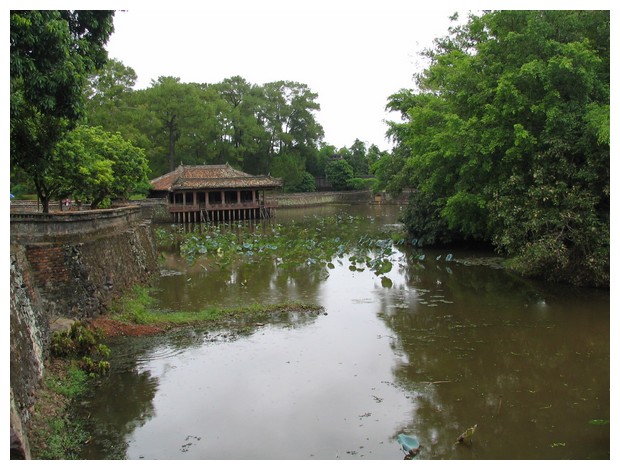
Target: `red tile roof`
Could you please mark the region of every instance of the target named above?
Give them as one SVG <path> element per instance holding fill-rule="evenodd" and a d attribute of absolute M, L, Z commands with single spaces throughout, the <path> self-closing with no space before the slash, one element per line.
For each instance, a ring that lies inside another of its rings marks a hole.
<path fill-rule="evenodd" d="M 157 191 L 171 191 L 183 189 L 236 189 L 249 188 L 272 189 L 283 187 L 281 179 L 261 175 L 255 176 L 234 169 L 228 164 L 223 165 L 203 165 L 191 166 L 181 165 L 171 172 L 151 180 L 152 190 Z"/>

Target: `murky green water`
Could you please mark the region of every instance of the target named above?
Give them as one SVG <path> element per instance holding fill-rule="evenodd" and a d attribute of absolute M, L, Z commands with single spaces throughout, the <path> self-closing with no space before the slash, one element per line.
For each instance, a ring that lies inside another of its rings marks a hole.
<path fill-rule="evenodd" d="M 418 459 L 608 459 L 610 454 L 610 426 L 592 421 L 610 419 L 610 292 L 546 285 L 513 277 L 502 270 L 466 263 L 475 253 L 452 251 L 452 261 L 446 261 L 447 252 L 395 247 L 388 282 L 367 269 L 353 271 L 345 257 L 330 270 L 282 269 L 273 263 L 244 265 L 234 269 L 214 269 L 198 262 L 190 266 L 174 253 L 165 254 L 166 270 L 157 283 L 159 308 L 197 310 L 209 305 L 237 305 L 302 300 L 324 305 L 325 315 L 291 315 L 241 334 L 223 331 L 184 330 L 165 337 L 121 340 L 113 343 L 113 369 L 80 411 L 89 415 L 97 434 L 84 453 L 83 458 L 172 459 L 403 459 L 396 437 L 400 433 L 416 435 L 423 446 Z M 396 222 L 398 208 L 329 206 L 300 210 L 280 210 L 276 223 L 283 224 L 309 216 L 330 216 L 342 212 L 365 217 L 355 230 L 378 233 Z M 472 445 L 453 444 L 462 431 L 477 423 Z"/>

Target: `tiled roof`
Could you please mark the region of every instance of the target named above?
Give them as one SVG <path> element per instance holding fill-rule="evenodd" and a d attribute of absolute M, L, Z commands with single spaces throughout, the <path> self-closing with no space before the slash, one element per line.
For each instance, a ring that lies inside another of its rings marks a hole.
<path fill-rule="evenodd" d="M 181 165 L 171 172 L 151 180 L 152 190 L 159 191 L 172 191 L 180 189 L 235 189 L 250 188 L 273 189 L 278 188 L 282 186 L 282 180 L 268 176 L 254 176 L 235 169 L 226 163 L 225 165 L 205 165 L 189 166 Z"/>

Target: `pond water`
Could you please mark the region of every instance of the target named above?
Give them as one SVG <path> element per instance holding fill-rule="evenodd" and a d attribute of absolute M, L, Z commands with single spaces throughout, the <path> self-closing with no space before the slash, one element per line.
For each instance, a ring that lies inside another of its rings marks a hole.
<path fill-rule="evenodd" d="M 520 279 L 484 261 L 489 254 L 458 251 L 416 249 L 405 245 L 392 248 L 390 272 L 379 275 L 369 269 L 352 267 L 346 256 L 334 259 L 330 269 L 283 268 L 276 263 L 252 263 L 217 269 L 198 260 L 190 265 L 174 251 L 163 252 L 165 264 L 153 295 L 162 309 L 199 310 L 210 305 L 232 306 L 299 300 L 319 304 L 325 308 L 321 314 L 291 314 L 240 332 L 184 329 L 162 337 L 123 339 L 112 342 L 112 369 L 77 411 L 89 416 L 95 436 L 81 457 L 89 459 L 404 459 L 396 437 L 401 433 L 416 436 L 423 447 L 416 459 L 610 459 L 610 306 L 609 291 L 571 288 Z M 325 206 L 318 208 L 280 210 L 274 223 L 284 225 L 297 221 L 311 221 L 340 214 L 360 218 L 346 229 L 375 234 L 389 232 L 397 221 L 399 207 L 355 206 Z M 471 441 L 454 444 L 461 432 L 478 425 Z M 261 225 L 237 230 L 265 230 Z"/>

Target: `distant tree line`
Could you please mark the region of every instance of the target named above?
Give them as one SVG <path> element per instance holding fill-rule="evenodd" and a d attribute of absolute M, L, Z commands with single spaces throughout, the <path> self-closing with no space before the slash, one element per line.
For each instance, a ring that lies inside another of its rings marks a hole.
<path fill-rule="evenodd" d="M 242 77 L 235 76 L 213 84 L 183 83 L 177 77 L 160 77 L 143 90 L 133 90 L 137 77 L 133 69 L 115 60 L 110 60 L 90 81 L 87 91 L 87 109 L 84 120 L 90 125 L 119 133 L 146 151 L 152 178 L 170 171 L 180 164 L 228 164 L 251 174 L 269 174 L 283 178 L 285 191 L 314 190 L 314 177 L 325 176 L 326 166 L 335 154 L 347 159 L 356 176 L 368 174 L 370 162 L 382 152 L 374 145 L 367 149 L 365 144 L 357 139 L 350 148 L 337 149 L 323 141 L 324 132 L 314 113 L 320 109 L 317 96 L 306 84 L 289 81 L 278 81 L 259 85 L 250 83 Z"/>

